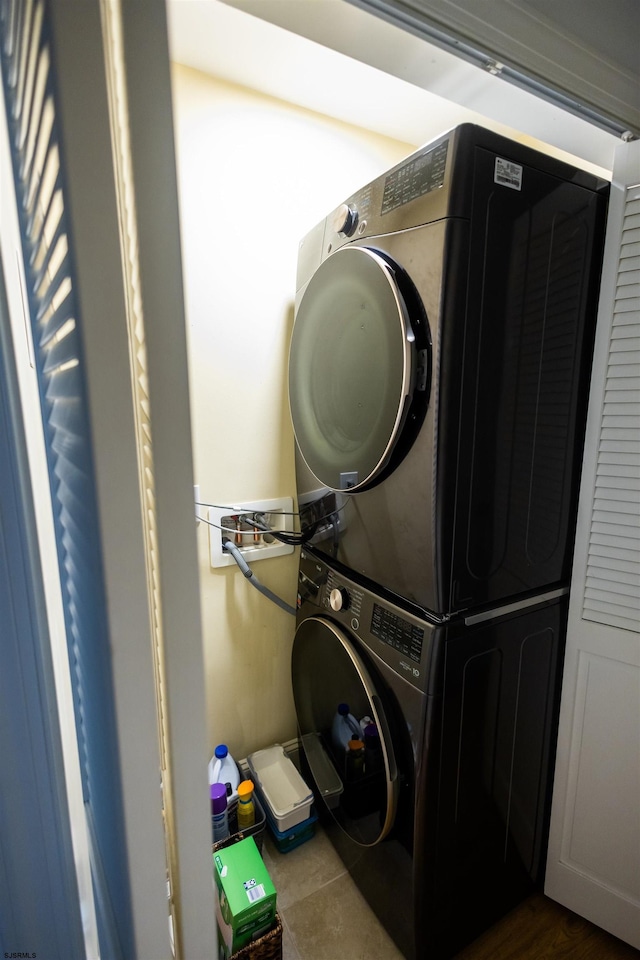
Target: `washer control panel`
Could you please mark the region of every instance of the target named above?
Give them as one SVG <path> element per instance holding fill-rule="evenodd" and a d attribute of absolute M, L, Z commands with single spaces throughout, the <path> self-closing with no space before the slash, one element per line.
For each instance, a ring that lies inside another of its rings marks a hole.
<path fill-rule="evenodd" d="M 374 603 L 370 630 L 373 635 L 395 649 L 408 656 L 416 663 L 420 663 L 425 633 L 424 629 L 400 617 L 389 609 L 378 604 Z"/>
<path fill-rule="evenodd" d="M 419 689 L 426 690 L 431 639 L 438 626 L 406 612 L 330 568 L 319 559 L 303 550 L 300 562 L 298 605 L 301 611 L 310 615 L 322 613 L 345 627 L 371 651 L 402 677 Z"/>
<path fill-rule="evenodd" d="M 334 612 L 345 611 L 350 613 L 350 620 L 357 621 L 356 630 L 359 626 L 362 610 L 363 591 L 351 584 L 347 587 L 343 578 L 342 579 L 333 571 L 329 570 L 327 575 L 325 604 L 329 606 Z"/>

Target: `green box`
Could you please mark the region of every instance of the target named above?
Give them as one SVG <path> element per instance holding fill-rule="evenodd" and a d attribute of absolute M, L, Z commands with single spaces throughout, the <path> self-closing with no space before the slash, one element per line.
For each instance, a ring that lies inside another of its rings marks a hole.
<path fill-rule="evenodd" d="M 216 912 L 223 956 L 225 960 L 253 939 L 267 931 L 274 923 L 276 911 L 276 891 L 253 838 L 247 837 L 241 841 L 214 851 L 213 856 L 216 885 Z"/>

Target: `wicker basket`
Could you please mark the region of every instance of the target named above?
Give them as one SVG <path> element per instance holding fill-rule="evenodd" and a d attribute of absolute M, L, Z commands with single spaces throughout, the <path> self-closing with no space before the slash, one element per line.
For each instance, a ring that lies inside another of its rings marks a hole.
<path fill-rule="evenodd" d="M 268 932 L 256 940 L 247 944 L 237 952 L 233 954 L 231 960 L 282 960 L 282 923 L 278 914 L 276 913 L 274 925 Z"/>

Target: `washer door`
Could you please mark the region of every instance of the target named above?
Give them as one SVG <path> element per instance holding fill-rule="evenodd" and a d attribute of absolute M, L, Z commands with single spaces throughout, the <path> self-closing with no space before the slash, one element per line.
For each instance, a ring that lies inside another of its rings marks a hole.
<path fill-rule="evenodd" d="M 338 824 L 357 844 L 368 847 L 377 844 L 387 835 L 394 823 L 398 796 L 398 777 L 390 732 L 382 701 L 370 672 L 351 640 L 338 626 L 321 617 L 312 617 L 299 624 L 294 640 L 292 659 L 293 690 L 302 745 L 315 785 Z M 351 713 L 359 721 L 368 716 L 379 732 L 379 746 L 365 752 L 364 766 L 350 763 L 346 750 L 332 741 L 332 726 L 339 704 L 347 702 Z"/>
<path fill-rule="evenodd" d="M 299 450 L 309 469 L 322 485 L 336 491 L 356 491 L 373 484 L 388 466 L 403 431 L 409 416 L 416 390 L 422 402 L 428 398 L 429 360 L 427 323 L 419 298 L 408 276 L 384 254 L 364 246 L 344 247 L 324 261 L 312 277 L 298 307 L 291 343 L 289 366 L 289 394 L 292 419 Z"/>

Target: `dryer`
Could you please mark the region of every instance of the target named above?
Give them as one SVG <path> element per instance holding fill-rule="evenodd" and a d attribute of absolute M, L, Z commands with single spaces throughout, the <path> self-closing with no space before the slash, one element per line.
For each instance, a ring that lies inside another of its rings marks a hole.
<path fill-rule="evenodd" d="M 353 195 L 306 236 L 300 247 L 295 318 L 289 361 L 290 406 L 296 441 L 298 495 L 303 527 L 322 556 L 370 586 L 441 619 L 567 582 L 570 568 L 608 185 L 590 174 L 474 125 L 462 125 L 425 147 Z"/>
<path fill-rule="evenodd" d="M 537 597 L 528 605 L 517 604 L 443 624 L 406 611 L 332 567 L 313 548 L 301 550 L 298 618 L 292 656 L 292 676 L 304 774 L 314 789 L 325 828 L 363 895 L 406 957 L 415 960 L 449 958 L 536 887 L 543 873 L 561 651 L 567 604 L 564 592 Z M 332 723 L 338 704 L 346 702 L 357 721 L 368 717 L 378 729 L 381 749 L 365 755 L 364 768 L 353 769 L 332 739 Z"/>

